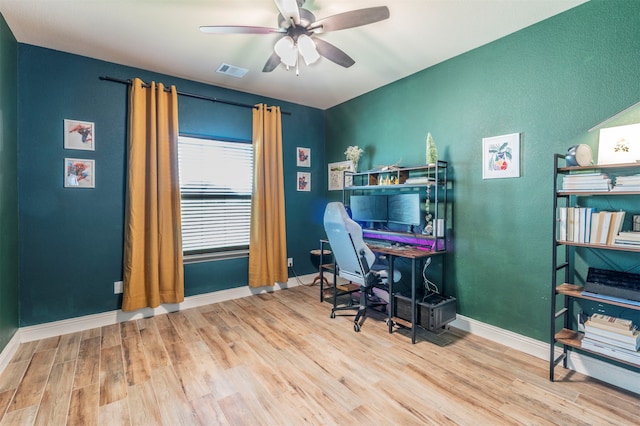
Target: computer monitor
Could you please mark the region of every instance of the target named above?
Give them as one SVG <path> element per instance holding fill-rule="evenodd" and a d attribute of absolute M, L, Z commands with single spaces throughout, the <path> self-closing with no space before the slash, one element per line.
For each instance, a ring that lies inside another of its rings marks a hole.
<path fill-rule="evenodd" d="M 420 197 L 418 193 L 411 193 L 409 194 L 396 194 L 388 196 L 388 222 L 391 222 L 401 224 L 419 226 L 421 222 L 420 205 Z"/>
<path fill-rule="evenodd" d="M 351 195 L 349 205 L 352 215 L 352 219 L 358 222 L 387 222 L 387 195 Z"/>

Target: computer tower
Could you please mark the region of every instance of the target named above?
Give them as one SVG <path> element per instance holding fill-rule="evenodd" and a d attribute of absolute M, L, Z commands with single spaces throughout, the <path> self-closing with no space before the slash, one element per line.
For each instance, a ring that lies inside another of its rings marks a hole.
<path fill-rule="evenodd" d="M 456 301 L 455 297 L 445 296 L 436 293 L 432 293 L 417 302 L 416 307 L 416 323 L 422 327 L 430 331 L 435 331 L 441 328 L 456 318 Z M 394 308 L 395 316 L 406 321 L 411 321 L 411 298 L 399 295 L 394 295 Z"/>

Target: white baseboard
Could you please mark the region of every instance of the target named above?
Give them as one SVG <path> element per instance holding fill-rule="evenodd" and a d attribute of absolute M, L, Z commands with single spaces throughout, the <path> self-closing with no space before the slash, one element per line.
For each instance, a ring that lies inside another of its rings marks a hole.
<path fill-rule="evenodd" d="M 549 361 L 549 344 L 503 329 L 465 317 L 461 315 L 457 315 L 456 319 L 450 323 L 451 326 L 512 348 L 544 360 Z M 629 391 L 640 394 L 640 374 L 590 356 L 571 351 L 567 359 L 567 365 L 570 369 Z M 556 356 L 560 354 L 560 348 L 556 348 Z M 555 368 L 563 368 L 561 365 Z"/>
<path fill-rule="evenodd" d="M 154 308 L 146 308 L 131 312 L 125 312 L 118 310 L 58 321 L 20 328 L 20 342 L 27 342 L 81 331 L 162 314 L 201 306 L 263 293 L 271 292 L 300 285 L 298 280 L 294 276 L 285 283 L 278 283 L 272 287 L 251 288 L 246 285 L 221 291 L 186 297 L 181 304 L 167 304 Z M 313 281 L 315 273 L 298 277 L 303 281 L 308 280 Z"/>
<path fill-rule="evenodd" d="M 280 283 L 273 287 L 254 289 L 244 286 L 221 291 L 188 297 L 180 304 L 164 305 L 154 309 L 147 308 L 134 312 L 124 312 L 119 310 L 20 328 L 0 355 L 0 374 L 15 353 L 20 343 L 76 332 L 165 313 L 196 307 L 297 286 L 302 282 L 312 282 L 316 274 L 310 274 L 288 279 L 288 283 Z M 456 319 L 449 324 L 451 326 L 548 361 L 549 353 L 549 344 L 457 314 Z M 636 393 L 640 394 L 640 374 L 576 352 L 571 352 L 568 358 L 568 367 L 578 372 Z"/>
<path fill-rule="evenodd" d="M 21 332 L 19 328 L 9 341 L 5 347 L 0 353 L 0 375 L 4 370 L 9 363 L 17 351 L 19 346 L 21 342 Z"/>

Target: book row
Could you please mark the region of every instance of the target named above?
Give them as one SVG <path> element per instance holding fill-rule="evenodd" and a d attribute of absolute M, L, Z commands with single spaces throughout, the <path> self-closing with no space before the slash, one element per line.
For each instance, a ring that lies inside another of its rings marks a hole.
<path fill-rule="evenodd" d="M 615 212 L 605 211 L 598 212 L 594 208 L 580 207 L 558 207 L 557 216 L 558 227 L 557 232 L 557 239 L 560 241 L 604 245 L 614 245 L 621 230 L 625 215 L 624 211 Z"/>
<path fill-rule="evenodd" d="M 583 174 L 568 175 L 563 177 L 562 186 L 562 190 L 576 192 L 597 192 L 620 191 L 629 191 L 631 192 L 640 191 L 640 174 L 625 176 L 619 176 L 612 179 L 608 174 L 602 173 L 585 173 Z"/>
<path fill-rule="evenodd" d="M 584 327 L 585 334 L 582 340 L 582 348 L 617 358 L 629 362 L 640 365 L 640 333 L 632 321 L 600 314 L 593 314 L 590 319 L 585 322 Z"/>

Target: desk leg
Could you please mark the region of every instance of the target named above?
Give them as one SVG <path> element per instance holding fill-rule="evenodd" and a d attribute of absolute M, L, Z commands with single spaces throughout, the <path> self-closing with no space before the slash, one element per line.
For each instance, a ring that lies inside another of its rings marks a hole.
<path fill-rule="evenodd" d="M 393 331 L 394 324 L 393 319 L 395 316 L 395 304 L 393 286 L 394 256 L 390 255 L 389 259 L 388 278 L 389 290 L 388 320 L 387 321 L 388 328 L 390 335 Z"/>
<path fill-rule="evenodd" d="M 320 291 L 320 302 L 324 302 L 324 284 L 325 280 L 324 275 L 324 267 L 323 269 L 324 261 L 324 243 L 321 239 L 320 242 L 320 252 L 319 269 Z M 327 280 L 327 284 L 328 286 L 328 282 Z"/>
<path fill-rule="evenodd" d="M 416 259 L 412 257 L 411 268 L 412 268 L 411 275 L 411 285 L 412 289 L 411 290 L 412 294 L 411 295 L 412 316 L 411 327 L 411 338 L 412 344 L 415 344 L 416 338 L 416 324 L 417 320 L 416 315 L 417 311 L 416 294 Z"/>

